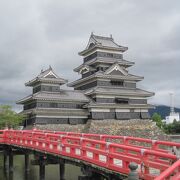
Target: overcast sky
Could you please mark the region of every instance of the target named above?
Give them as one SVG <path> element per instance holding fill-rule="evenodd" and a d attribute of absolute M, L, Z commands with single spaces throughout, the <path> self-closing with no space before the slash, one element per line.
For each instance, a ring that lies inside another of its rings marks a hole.
<path fill-rule="evenodd" d="M 0 0 L 0 104 L 12 104 L 15 110 L 23 107 L 15 105 L 15 101 L 31 93 L 31 88 L 23 86 L 25 82 L 30 80 L 40 73 L 41 69 L 46 69 L 50 64 L 58 75 L 72 81 L 80 77 L 72 70 L 82 63 L 82 58 L 78 56 L 78 52 L 84 49 L 88 41 L 91 31 L 98 35 L 108 36 L 112 34 L 115 41 L 121 45 L 128 46 L 129 50 L 124 53 L 124 58 L 130 61 L 134 61 L 135 65 L 129 69 L 130 73 L 143 76 L 145 79 L 137 86 L 156 93 L 154 97 L 150 99 L 150 103 L 169 105 L 169 92 L 175 92 L 175 105 L 180 107 L 180 0 L 158 0 L 154 1 L 150 0 L 65 0 L 67 1 L 57 0 Z"/>

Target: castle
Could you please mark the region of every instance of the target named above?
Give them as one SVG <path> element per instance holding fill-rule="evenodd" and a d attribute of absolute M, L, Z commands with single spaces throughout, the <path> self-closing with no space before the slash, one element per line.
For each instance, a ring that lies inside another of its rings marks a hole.
<path fill-rule="evenodd" d="M 85 49 L 78 54 L 83 57 L 83 63 L 73 70 L 81 74 L 81 78 L 73 82 L 66 84 L 70 87 L 74 87 L 74 90 L 67 90 L 61 89 L 61 85 L 65 84 L 69 81 L 58 76 L 50 66 L 47 70 L 43 71 L 36 77 L 24 85 L 32 87 L 32 94 L 18 101 L 17 104 L 23 104 L 24 107 L 22 113 L 26 115 L 26 125 L 35 123 L 38 124 L 85 124 L 88 119 L 96 120 L 111 119 L 121 120 L 132 119 L 150 119 L 148 109 L 154 107 L 147 103 L 147 98 L 153 96 L 154 93 L 137 88 L 136 83 L 144 79 L 141 76 L 133 75 L 128 72 L 128 68 L 134 65 L 134 63 L 123 59 L 123 53 L 128 50 L 128 48 L 117 44 L 112 37 L 104 37 L 91 34 L 87 45 Z"/>

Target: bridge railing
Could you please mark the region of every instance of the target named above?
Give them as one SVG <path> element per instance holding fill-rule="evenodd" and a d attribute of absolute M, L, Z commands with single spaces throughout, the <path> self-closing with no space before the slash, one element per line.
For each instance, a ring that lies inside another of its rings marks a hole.
<path fill-rule="evenodd" d="M 4 143 L 4 130 L 0 130 L 0 143 Z"/>
<path fill-rule="evenodd" d="M 179 180 L 180 178 L 180 160 L 177 161 L 171 166 L 163 172 L 159 175 L 161 176 L 156 177 L 155 180 L 166 180 L 164 179 Z"/>
<path fill-rule="evenodd" d="M 141 138 L 137 137 L 123 136 L 105 135 L 95 134 L 77 133 L 73 132 L 62 132 L 54 131 L 38 130 L 34 130 L 37 132 L 51 133 L 65 135 L 71 136 L 82 137 L 90 139 L 100 140 L 108 142 L 113 142 L 119 144 L 124 144 L 128 146 L 131 146 L 139 148 L 150 149 L 166 153 L 171 153 L 172 148 L 175 147 L 178 149 L 180 149 L 180 143 L 165 141 L 154 140 Z"/>
<path fill-rule="evenodd" d="M 125 144 L 119 144 L 112 142 L 106 142 L 106 139 L 100 140 L 96 140 L 95 137 L 108 137 L 107 135 L 105 136 L 96 135 L 92 136 L 95 139 L 90 139 L 89 135 L 85 134 L 78 134 L 66 133 L 62 132 L 57 133 L 38 131 L 31 131 L 27 130 L 23 131 L 7 130 L 2 133 L 4 138 L 3 142 L 9 144 L 20 146 L 51 153 L 66 156 L 73 158 L 79 159 L 85 161 L 116 171 L 120 173 L 127 174 L 129 170 L 128 166 L 131 161 L 138 163 L 138 170 L 141 178 L 148 179 L 153 179 L 169 168 L 173 162 L 174 162 L 178 159 L 175 155 L 155 150 L 132 146 Z M 114 136 L 110 136 L 111 138 Z"/>
<path fill-rule="evenodd" d="M 158 175 L 165 170 L 170 166 L 170 161 L 176 161 L 176 156 L 169 154 L 156 151 L 152 150 L 142 149 L 135 147 L 130 147 L 130 146 L 114 144 L 113 143 L 109 145 L 110 149 L 110 157 L 118 159 L 118 161 L 121 160 L 121 167 L 118 167 L 113 164 L 112 165 L 113 169 L 117 169 L 122 168 L 121 171 L 125 170 L 125 173 L 127 173 L 129 163 L 132 162 L 132 161 L 137 163 L 139 168 L 140 173 L 140 177 L 146 179 L 151 179 Z"/>

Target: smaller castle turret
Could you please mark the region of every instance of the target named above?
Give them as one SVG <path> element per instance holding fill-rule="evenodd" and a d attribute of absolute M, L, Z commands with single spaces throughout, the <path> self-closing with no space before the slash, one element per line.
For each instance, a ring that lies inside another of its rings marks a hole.
<path fill-rule="evenodd" d="M 40 91 L 49 92 L 60 92 L 60 86 L 68 82 L 68 81 L 64 79 L 59 77 L 53 70 L 51 66 L 48 66 L 50 67 L 46 70 L 45 71 L 41 70 L 41 73 L 35 78 L 31 80 L 24 84 L 27 86 L 33 87 L 33 94 L 34 94 Z"/>
<path fill-rule="evenodd" d="M 88 116 L 88 112 L 81 108 L 90 100 L 81 92 L 79 91 L 68 90 L 64 90 L 59 87 L 68 81 L 59 77 L 53 70 L 51 66 L 46 70 L 41 72 L 38 76 L 24 84 L 31 87 L 32 87 L 32 94 L 18 101 L 17 104 L 23 104 L 25 109 L 21 112 L 26 115 L 25 125 L 34 124 L 32 123 L 41 124 L 77 124 L 86 123 Z"/>

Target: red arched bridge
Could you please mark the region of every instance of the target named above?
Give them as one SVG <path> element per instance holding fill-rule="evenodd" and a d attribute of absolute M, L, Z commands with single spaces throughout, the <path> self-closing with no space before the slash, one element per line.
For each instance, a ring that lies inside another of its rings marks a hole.
<path fill-rule="evenodd" d="M 5 146 L 36 151 L 46 154 L 50 154 L 56 156 L 68 158 L 77 162 L 82 163 L 88 163 L 95 167 L 100 168 L 104 171 L 117 174 L 125 175 L 129 175 L 129 164 L 133 162 L 137 164 L 137 171 L 139 175 L 140 179 L 151 180 L 151 179 L 160 180 L 170 179 L 171 180 L 176 180 L 180 179 L 180 161 L 176 152 L 180 149 L 180 143 L 139 138 L 134 137 L 120 136 L 107 135 L 91 134 L 77 133 L 71 132 L 65 132 L 34 130 L 0 130 L 0 144 Z"/>

